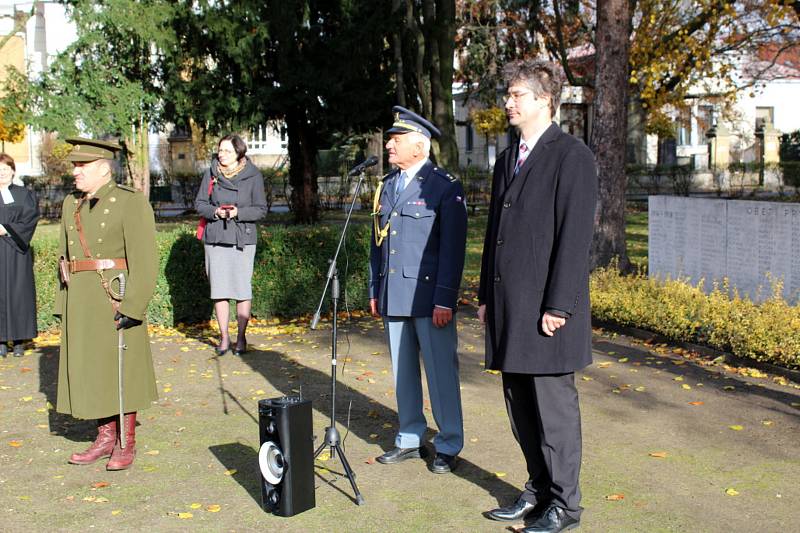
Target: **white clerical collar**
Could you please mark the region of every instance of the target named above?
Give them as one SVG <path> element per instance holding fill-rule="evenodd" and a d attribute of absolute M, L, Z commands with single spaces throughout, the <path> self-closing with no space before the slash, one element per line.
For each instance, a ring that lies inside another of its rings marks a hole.
<path fill-rule="evenodd" d="M 4 204 L 9 204 L 14 203 L 14 199 L 9 189 L 9 187 L 3 187 L 1 188 L 0 189 L 0 195 L 2 196 L 2 200 Z"/>

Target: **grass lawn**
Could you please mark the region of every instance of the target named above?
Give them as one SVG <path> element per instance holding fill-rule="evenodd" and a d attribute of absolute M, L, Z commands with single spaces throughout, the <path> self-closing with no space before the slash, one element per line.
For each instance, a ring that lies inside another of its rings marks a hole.
<path fill-rule="evenodd" d="M 626 214 L 626 231 L 627 249 L 630 261 L 640 267 L 646 267 L 648 259 L 648 213 L 646 210 L 642 211 L 629 209 Z"/>

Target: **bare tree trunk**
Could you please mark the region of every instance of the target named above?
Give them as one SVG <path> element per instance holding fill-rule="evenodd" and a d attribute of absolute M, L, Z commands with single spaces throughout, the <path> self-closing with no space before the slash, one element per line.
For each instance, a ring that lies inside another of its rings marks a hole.
<path fill-rule="evenodd" d="M 413 50 L 412 50 L 415 60 L 414 71 L 416 75 L 416 97 L 413 102 L 409 102 L 410 107 L 415 108 L 422 116 L 430 116 L 431 105 L 430 102 L 430 83 L 426 76 L 425 62 L 426 52 L 426 37 L 420 26 L 414 0 L 406 0 L 406 23 L 409 34 L 412 36 Z M 418 101 L 421 107 L 416 107 Z M 428 2 L 433 0 L 424 0 Z"/>
<path fill-rule="evenodd" d="M 630 270 L 625 237 L 626 142 L 627 122 L 628 59 L 630 31 L 629 0 L 597 0 L 596 65 L 593 127 L 590 140 L 590 146 L 595 154 L 599 175 L 598 203 L 595 218 L 595 232 L 591 250 L 591 268 L 608 265 L 614 258 L 618 258 L 620 271 Z"/>
<path fill-rule="evenodd" d="M 139 123 L 132 127 L 128 136 L 124 136 L 123 143 L 125 144 L 128 169 L 130 173 L 129 177 L 134 188 L 144 193 L 149 199 L 150 187 L 149 152 L 148 129 L 145 119 L 140 119 Z"/>
<path fill-rule="evenodd" d="M 452 87 L 454 71 L 453 62 L 454 58 L 456 26 L 455 19 L 455 0 L 426 0 L 426 27 L 430 32 L 426 38 L 430 51 L 430 77 L 432 116 L 433 121 L 442 132 L 438 142 L 437 163 L 443 167 L 453 169 L 458 167 L 458 149 L 455 137 L 455 122 L 453 110 Z"/>
<path fill-rule="evenodd" d="M 406 107 L 406 96 L 404 86 L 405 75 L 403 57 L 403 31 L 402 27 L 397 27 L 392 35 L 394 52 L 395 71 L 396 81 L 396 101 L 398 105 Z M 403 7 L 403 0 L 392 0 L 392 15 L 396 17 L 401 16 L 401 10 Z"/>
<path fill-rule="evenodd" d="M 318 195 L 316 159 L 317 151 L 317 143 L 313 125 L 308 124 L 303 111 L 295 109 L 288 113 L 286 117 L 288 136 L 288 151 L 290 162 L 289 177 L 292 188 L 290 200 L 295 222 L 299 224 L 308 224 L 317 222 L 319 218 L 319 199 Z"/>

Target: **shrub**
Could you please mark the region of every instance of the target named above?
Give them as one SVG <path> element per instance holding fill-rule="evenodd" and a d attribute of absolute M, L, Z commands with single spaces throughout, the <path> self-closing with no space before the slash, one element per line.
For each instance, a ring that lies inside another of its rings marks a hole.
<path fill-rule="evenodd" d="M 279 316 L 292 317 L 313 312 L 318 304 L 328 269 L 328 259 L 332 257 L 338 242 L 340 226 L 291 227 L 260 226 L 253 278 L 253 315 L 260 317 Z M 194 238 L 194 228 L 187 225 L 174 230 L 157 233 L 157 244 L 160 258 L 159 275 L 154 296 L 148 309 L 149 323 L 165 326 L 210 320 L 213 309 L 204 268 L 204 252 L 202 244 Z M 362 307 L 366 304 L 370 229 L 367 225 L 352 225 L 338 263 L 339 276 L 343 296 L 351 306 Z M 58 249 L 56 237 L 37 238 L 34 245 L 39 330 L 44 330 L 57 324 L 52 313 L 57 286 L 56 280 Z M 329 307 L 329 292 L 323 311 Z"/>
<path fill-rule="evenodd" d="M 642 272 L 629 276 L 622 275 L 612 266 L 594 271 L 590 279 L 593 316 L 599 319 L 656 332 L 676 340 L 700 343 L 741 356 L 791 367 L 800 367 L 800 306 L 791 306 L 780 296 L 782 288 L 778 282 L 773 285 L 773 296 L 759 305 L 734 293 L 731 297 L 727 285 L 717 286 L 708 294 L 703 293 L 702 282 L 695 287 L 683 280 L 671 280 L 661 281 L 647 278 Z"/>

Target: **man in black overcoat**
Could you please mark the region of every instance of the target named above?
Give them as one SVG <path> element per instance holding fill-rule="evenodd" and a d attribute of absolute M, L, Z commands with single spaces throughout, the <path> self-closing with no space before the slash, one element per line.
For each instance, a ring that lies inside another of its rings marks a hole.
<path fill-rule="evenodd" d="M 486 368 L 502 371 L 504 394 L 512 429 L 526 459 L 529 479 L 517 502 L 485 513 L 491 519 L 512 521 L 530 518 L 526 532 L 556 532 L 577 527 L 581 514 L 579 480 L 581 457 L 581 433 L 578 397 L 573 373 L 591 363 L 591 330 L 588 280 L 589 256 L 597 194 L 597 175 L 593 155 L 582 141 L 562 131 L 552 120 L 560 101 L 562 75 L 554 64 L 531 60 L 512 63 L 503 70 L 508 87 L 505 106 L 508 120 L 518 133 L 509 147 L 498 156 L 494 169 L 490 210 L 483 251 L 479 297 L 479 317 L 486 326 Z"/>

